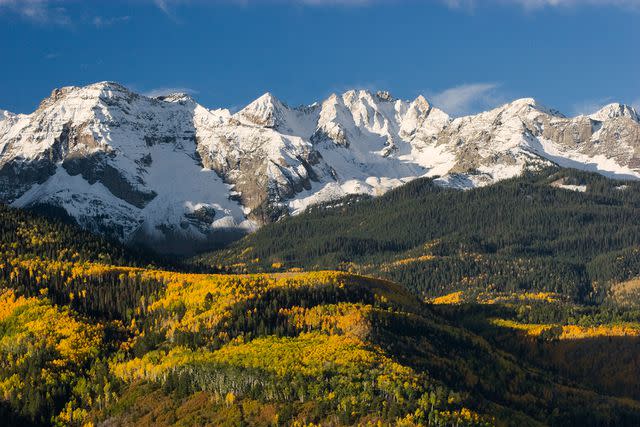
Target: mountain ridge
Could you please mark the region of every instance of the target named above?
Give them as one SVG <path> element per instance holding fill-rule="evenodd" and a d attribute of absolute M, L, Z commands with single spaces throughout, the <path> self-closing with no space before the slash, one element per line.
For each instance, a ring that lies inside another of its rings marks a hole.
<path fill-rule="evenodd" d="M 567 118 L 527 97 L 475 115 L 453 118 L 421 96 L 409 101 L 398 100 L 388 93 L 353 89 L 307 106 L 291 107 L 268 92 L 236 112 L 206 109 L 189 95 L 178 93 L 155 97 L 140 95 L 115 82 L 101 82 L 82 87 L 70 86 L 54 90 L 32 114 L 0 113 L 0 200 L 16 207 L 51 205 L 65 209 L 82 227 L 128 242 L 139 240 L 169 247 L 178 241 L 201 243 L 224 240 L 225 232 L 250 231 L 317 203 L 331 201 L 350 194 L 378 195 L 419 177 L 436 177 L 437 184 L 462 188 L 483 186 L 552 164 L 594 171 L 616 178 L 631 179 L 640 178 L 640 117 L 632 107 L 612 103 L 592 115 Z"/>

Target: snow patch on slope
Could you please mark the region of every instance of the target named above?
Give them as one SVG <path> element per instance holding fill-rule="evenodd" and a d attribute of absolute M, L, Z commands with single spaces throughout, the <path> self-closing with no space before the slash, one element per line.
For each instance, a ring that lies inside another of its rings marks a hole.
<path fill-rule="evenodd" d="M 197 208 L 207 207 L 215 210 L 215 221 L 210 224 L 214 229 L 222 224 L 221 219 L 225 219 L 225 226 L 239 227 L 253 230 L 254 224 L 250 221 L 245 220 L 241 206 L 227 197 L 231 186 L 224 184 L 214 171 L 197 167 L 194 159 L 185 153 L 168 146 L 156 146 L 151 148 L 150 153 L 152 163 L 146 179 L 148 187 L 159 194 L 141 210 L 141 214 L 145 218 L 143 226 L 147 234 L 161 238 L 163 234 L 159 231 L 161 227 L 170 227 L 176 231 L 181 228 L 193 238 L 203 239 L 205 235 L 196 228 L 188 226 L 185 220 L 185 214 L 193 213 Z"/>
<path fill-rule="evenodd" d="M 39 204 L 48 204 L 61 207 L 83 227 L 94 232 L 104 232 L 108 230 L 110 234 L 124 240 L 134 232 L 143 220 L 141 213 L 136 207 L 116 197 L 105 187 L 99 183 L 90 184 L 79 175 L 73 176 L 69 175 L 63 167 L 58 166 L 54 175 L 49 178 L 45 183 L 33 185 L 29 190 L 11 204 L 12 207 L 24 208 Z"/>
<path fill-rule="evenodd" d="M 541 156 L 552 161 L 562 167 L 579 169 L 598 173 L 613 179 L 640 179 L 640 171 L 634 170 L 628 167 L 622 166 L 613 159 L 602 155 L 589 156 L 575 152 L 562 151 L 556 144 L 544 138 L 539 138 L 529 140 L 529 145 L 532 151 Z"/>

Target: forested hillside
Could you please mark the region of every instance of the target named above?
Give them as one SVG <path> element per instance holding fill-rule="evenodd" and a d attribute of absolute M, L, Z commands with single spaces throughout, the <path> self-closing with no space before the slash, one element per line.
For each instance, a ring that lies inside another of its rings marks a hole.
<path fill-rule="evenodd" d="M 640 222 L 640 183 L 611 181 L 597 174 L 551 168 L 484 188 L 465 191 L 442 188 L 429 179 L 416 180 L 379 198 L 364 200 L 346 199 L 339 203 L 316 207 L 306 213 L 265 227 L 235 244 L 229 249 L 198 257 L 194 262 L 238 272 L 272 270 L 334 268 L 379 276 L 396 281 L 419 295 L 430 297 L 457 291 L 542 291 L 557 292 L 583 302 L 598 302 L 603 298 L 611 283 L 628 279 L 640 274 Z"/>
<path fill-rule="evenodd" d="M 550 187 L 563 171 L 506 182 L 493 196 L 495 201 L 506 194 L 504 205 L 518 206 L 518 196 L 542 210 L 545 201 L 556 208 L 535 213 L 532 229 L 524 228 L 525 213 L 495 209 L 509 227 L 488 220 L 489 212 L 464 213 L 460 206 L 483 206 L 477 195 L 436 188 L 426 180 L 379 199 L 322 208 L 264 229 L 286 243 L 295 238 L 286 233 L 298 227 L 309 231 L 297 237 L 301 254 L 317 258 L 318 262 L 296 263 L 282 255 L 288 250 L 260 232 L 218 256 L 215 266 L 202 263 L 196 267 L 226 270 L 265 269 L 282 271 L 265 274 L 206 274 L 162 268 L 160 261 L 89 234 L 63 222 L 3 207 L 0 269 L 0 417 L 7 425 L 146 426 L 400 425 L 404 426 L 525 425 L 637 425 L 640 421 L 640 393 L 636 380 L 640 313 L 636 280 L 629 280 L 636 266 L 633 256 L 634 224 L 622 218 L 634 210 L 637 188 L 570 172 L 562 185 L 588 185 L 586 194 Z M 430 268 L 408 288 L 388 280 L 342 271 L 298 271 L 329 264 L 391 277 L 395 271 L 414 272 L 413 265 L 434 266 L 436 260 L 455 286 L 422 288 L 439 269 Z M 555 223 L 569 224 L 581 215 L 568 213 L 571 206 L 583 206 L 591 217 L 580 224 L 588 230 L 608 230 L 612 239 L 582 235 L 576 225 L 573 233 L 562 235 Z M 455 261 L 469 258 L 483 268 L 485 259 L 497 266 L 486 274 L 490 287 L 469 269 L 468 279 L 458 279 Z M 531 277 L 554 278 L 560 286 L 513 286 L 505 266 L 514 265 L 524 284 Z M 416 205 L 429 206 L 428 214 L 411 226 L 401 213 Z M 438 220 L 439 209 L 424 201 L 450 202 L 455 220 Z M 397 215 L 391 223 L 376 215 L 386 206 Z M 515 245 L 518 230 L 525 235 L 540 237 Z M 584 240 L 584 260 L 570 244 Z M 576 287 L 567 271 L 575 271 L 584 288 Z M 544 266 L 552 258 L 553 248 L 561 248 L 556 264 Z M 365 226 L 381 235 L 365 238 Z M 332 244 L 316 252 L 322 237 Z M 607 226 L 605 217 L 617 222 L 619 230 Z M 556 265 L 574 266 L 575 270 L 552 270 Z M 598 255 L 606 241 L 610 250 Z M 610 291 L 597 293 L 596 284 Z M 477 225 L 463 225 L 477 217 Z"/>
<path fill-rule="evenodd" d="M 482 337 L 446 322 L 395 284 L 344 273 L 328 272 L 246 276 L 196 275 L 158 271 L 136 271 L 144 277 L 162 284 L 162 292 L 146 294 L 130 306 L 133 315 L 130 321 L 106 320 L 52 304 L 44 291 L 40 297 L 21 298 L 12 290 L 3 290 L 0 349 L 4 363 L 0 373 L 0 387 L 5 400 L 5 412 L 17 423 L 80 425 L 89 422 L 99 425 L 266 425 L 359 425 L 489 425 L 498 424 L 525 425 L 547 424 L 580 425 L 640 423 L 640 403 L 631 399 L 611 398 L 574 383 L 536 369 L 494 348 Z M 94 285 L 81 298 L 92 299 L 101 286 Z M 125 279 L 120 286 L 132 286 Z"/>
<path fill-rule="evenodd" d="M 62 215 L 55 209 L 48 207 L 40 207 L 37 212 L 11 208 L 0 204 L 0 246 L 3 256 L 15 258 L 30 258 L 37 257 L 63 261 L 98 261 L 120 265 L 130 265 L 143 263 L 146 259 L 141 252 L 114 242 L 103 237 L 92 234 L 74 225 L 68 217 Z M 146 261 L 153 259 L 150 255 Z"/>

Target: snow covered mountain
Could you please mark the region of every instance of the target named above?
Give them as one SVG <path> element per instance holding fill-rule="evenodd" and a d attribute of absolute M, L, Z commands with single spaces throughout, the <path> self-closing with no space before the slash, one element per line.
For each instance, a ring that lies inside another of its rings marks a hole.
<path fill-rule="evenodd" d="M 19 115 L 0 110 L 0 200 L 18 207 L 51 205 L 62 208 L 83 227 L 128 241 L 141 241 L 167 249 L 186 251 L 225 237 L 228 232 L 248 231 L 316 203 L 358 193 L 376 195 L 421 176 L 438 176 L 440 184 L 466 188 L 488 184 L 519 174 L 525 169 L 553 163 L 595 171 L 617 178 L 640 179 L 640 116 L 630 107 L 614 103 L 592 115 L 569 118 L 540 106 L 532 99 L 522 99 L 481 114 L 453 119 L 420 96 L 412 101 L 396 100 L 387 92 L 349 91 L 308 106 L 292 108 L 267 93 L 233 115 L 227 110 L 208 110 L 183 93 L 154 98 L 138 95 L 115 83 L 104 82 L 82 87 L 57 88 L 31 115 Z"/>

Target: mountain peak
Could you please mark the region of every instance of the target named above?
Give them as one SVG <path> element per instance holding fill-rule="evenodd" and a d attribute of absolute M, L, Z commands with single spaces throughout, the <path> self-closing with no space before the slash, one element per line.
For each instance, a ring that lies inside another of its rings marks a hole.
<path fill-rule="evenodd" d="M 423 95 L 420 95 L 411 103 L 421 110 L 425 110 L 424 111 L 428 110 L 431 106 L 431 105 L 428 101 Z"/>
<path fill-rule="evenodd" d="M 373 92 L 367 89 L 350 89 L 339 95 L 332 94 L 327 100 L 334 101 L 337 97 L 341 98 L 343 103 L 348 106 L 352 106 L 364 104 L 373 105 L 396 102 L 397 100 L 389 91 L 379 91 Z"/>
<path fill-rule="evenodd" d="M 250 103 L 246 108 L 251 106 L 262 105 L 269 105 L 274 108 L 279 108 L 277 107 L 283 106 L 284 108 L 284 103 L 280 101 L 277 97 L 270 92 L 265 92 L 265 93 Z"/>
<path fill-rule="evenodd" d="M 358 98 L 361 98 L 363 93 L 369 93 L 363 90 L 350 89 L 350 90 L 345 91 L 342 95 L 342 99 L 346 102 L 350 102 L 349 103 Z"/>
<path fill-rule="evenodd" d="M 116 82 L 110 81 L 100 81 L 102 82 L 97 82 L 86 86 L 81 89 L 94 89 L 107 90 L 123 92 L 132 92 L 128 88 Z"/>
<path fill-rule="evenodd" d="M 523 113 L 538 112 L 555 117 L 564 118 L 565 116 L 558 111 L 553 109 L 550 109 L 542 105 L 534 98 L 526 97 L 528 98 L 520 98 L 495 109 L 492 111 L 503 111 L 518 115 Z"/>
<path fill-rule="evenodd" d="M 156 99 L 167 102 L 195 102 L 193 98 L 187 93 L 183 92 L 175 92 L 167 95 L 163 95 L 155 97 L 155 99 Z"/>
<path fill-rule="evenodd" d="M 265 92 L 265 93 L 250 103 L 247 107 L 259 105 L 269 105 L 276 108 L 283 107 L 287 108 L 284 103 L 278 98 L 270 92 Z"/>
<path fill-rule="evenodd" d="M 274 100 L 276 98 L 271 92 L 267 91 L 253 101 L 252 102 L 252 103 L 257 102 L 265 102 Z M 250 102 L 249 106 L 251 104 Z"/>
<path fill-rule="evenodd" d="M 288 107 L 277 98 L 271 92 L 267 92 L 235 114 L 257 125 L 275 128 L 279 126 Z"/>
<path fill-rule="evenodd" d="M 510 106 L 521 107 L 525 107 L 529 106 L 533 107 L 534 106 L 538 106 L 537 102 L 534 98 L 528 97 L 526 98 L 520 98 L 515 100 L 508 104 Z"/>
<path fill-rule="evenodd" d="M 86 101 L 102 99 L 129 99 L 138 96 L 128 89 L 117 82 L 104 81 L 94 83 L 84 86 L 68 86 L 54 89 L 51 93 L 49 97 L 44 99 L 39 106 L 39 110 L 50 107 L 60 102 L 69 96 L 78 98 Z"/>
<path fill-rule="evenodd" d="M 136 94 L 119 84 L 106 81 L 82 87 L 68 87 L 55 90 L 43 103 L 44 108 L 33 114 L 16 116 L 0 111 L 0 201 L 26 207 L 32 203 L 50 203 L 64 208 L 79 221 L 123 239 L 137 238 L 141 219 L 145 223 L 143 232 L 160 239 L 176 235 L 211 237 L 219 227 L 252 227 L 349 194 L 380 194 L 419 176 L 442 176 L 444 185 L 467 187 L 486 185 L 516 175 L 529 168 L 553 163 L 592 170 L 594 163 L 603 174 L 626 179 L 640 177 L 637 137 L 640 122 L 616 117 L 638 117 L 633 108 L 612 103 L 595 114 L 605 120 L 596 126 L 584 116 L 574 119 L 564 118 L 538 104 L 534 98 L 522 98 L 483 113 L 453 119 L 420 96 L 411 101 L 396 100 L 387 92 L 371 92 L 359 89 L 332 95 L 314 107 L 289 107 L 268 91 L 232 116 L 227 110 L 206 110 L 188 102 L 189 95 L 176 93 L 155 99 Z M 103 209 L 112 220 L 103 223 Z"/>
<path fill-rule="evenodd" d="M 366 89 L 351 89 L 346 91 L 342 94 L 342 98 L 349 103 L 358 100 L 365 99 L 369 99 L 373 100 L 374 97 L 378 98 L 377 94 L 375 95 L 370 91 Z M 384 92 L 379 92 L 382 93 Z"/>
<path fill-rule="evenodd" d="M 392 102 L 396 100 L 388 91 L 377 91 L 376 94 L 376 96 L 379 100 L 388 102 Z"/>
<path fill-rule="evenodd" d="M 632 107 L 624 104 L 618 103 L 612 103 L 605 106 L 599 110 L 595 113 L 590 115 L 589 118 L 599 121 L 604 121 L 608 119 L 616 118 L 621 117 L 626 117 L 631 119 L 637 122 L 640 122 L 640 116 L 636 110 Z"/>

